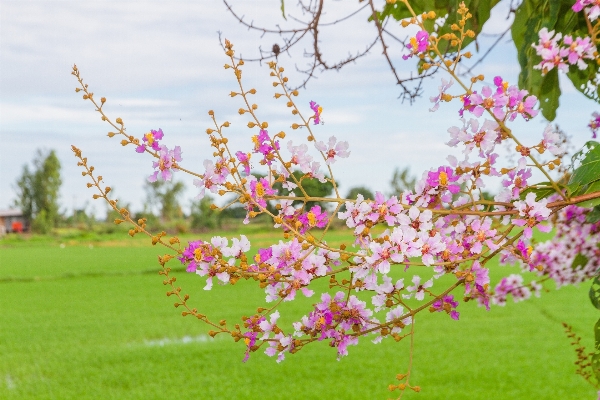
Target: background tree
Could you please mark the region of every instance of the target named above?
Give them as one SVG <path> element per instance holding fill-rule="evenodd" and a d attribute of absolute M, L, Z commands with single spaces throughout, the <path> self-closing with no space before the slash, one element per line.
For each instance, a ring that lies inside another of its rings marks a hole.
<path fill-rule="evenodd" d="M 359 194 L 363 195 L 364 199 L 367 199 L 374 200 L 375 196 L 371 190 L 363 186 L 357 186 L 359 187 L 355 187 L 351 188 L 346 196 L 347 199 L 356 199 L 358 195 Z"/>
<path fill-rule="evenodd" d="M 407 190 L 413 190 L 415 186 L 416 182 L 416 177 L 410 173 L 410 168 L 406 167 L 402 169 L 396 167 L 393 174 L 391 181 L 390 180 L 391 191 L 390 195 L 398 196 L 402 193 Z"/>
<path fill-rule="evenodd" d="M 193 202 L 191 210 L 191 227 L 194 229 L 212 229 L 221 227 L 222 218 L 224 217 L 223 213 L 211 208 L 211 206 L 215 199 L 210 196 L 206 196 L 199 201 Z M 243 213 L 242 219 L 245 215 L 245 210 L 239 206 Z"/>
<path fill-rule="evenodd" d="M 17 182 L 17 198 L 15 201 L 15 205 L 21 208 L 28 225 L 32 230 L 42 233 L 47 233 L 58 224 L 60 217 L 58 200 L 60 187 L 62 183 L 60 172 L 61 166 L 54 150 L 46 152 L 38 149 L 36 155 L 33 161 L 33 170 L 31 170 L 27 164 L 23 166 L 23 171 Z"/>
<path fill-rule="evenodd" d="M 157 180 L 156 182 L 147 182 L 145 189 L 147 193 L 146 206 L 149 209 L 145 211 L 152 211 L 158 209 L 158 215 L 162 221 L 170 221 L 170 220 L 183 217 L 183 212 L 180 202 L 180 198 L 185 188 L 184 183 L 180 181 L 161 181 Z"/>
<path fill-rule="evenodd" d="M 301 182 L 302 186 L 308 195 L 312 197 L 329 197 L 333 192 L 333 184 L 328 181 L 324 183 L 320 182 L 318 179 L 312 178 L 304 178 Z M 305 204 L 307 210 L 318 203 L 322 208 L 326 208 L 326 204 L 312 201 L 310 201 Z M 298 181 L 306 174 L 298 170 L 292 172 Z M 303 197 L 303 193 L 299 188 L 295 188 L 292 192 L 294 196 Z M 282 188 L 280 183 L 276 183 L 273 187 L 280 193 L 283 193 Z M 301 204 L 303 202 L 298 200 L 293 202 L 293 205 Z M 339 182 L 336 181 L 339 189 Z"/>

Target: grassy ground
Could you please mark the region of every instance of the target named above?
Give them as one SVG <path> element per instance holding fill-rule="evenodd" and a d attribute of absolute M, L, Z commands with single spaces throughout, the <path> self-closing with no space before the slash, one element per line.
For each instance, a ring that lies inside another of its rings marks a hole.
<path fill-rule="evenodd" d="M 253 354 L 247 363 L 242 363 L 244 347 L 224 337 L 212 339 L 206 335 L 207 328 L 191 318 L 182 318 L 165 294 L 155 257 L 161 250 L 153 248 L 143 239 L 115 236 L 104 239 L 72 236 L 55 239 L 33 238 L 29 240 L 3 239 L 0 244 L 0 399 L 161 399 L 171 397 L 209 399 L 383 399 L 391 397 L 386 385 L 394 382 L 395 374 L 406 370 L 409 344 L 389 341 L 374 345 L 364 338 L 359 346 L 349 348 L 350 356 L 338 362 L 334 350 L 323 343 L 310 346 L 279 364 L 261 353 Z M 593 398 L 595 391 L 574 373 L 574 352 L 562 331 L 561 320 L 572 324 L 591 350 L 593 326 L 599 316 L 587 298 L 587 284 L 579 288 L 569 287 L 543 294 L 542 298 L 485 311 L 470 303 L 460 305 L 461 319 L 457 322 L 442 314 L 426 315 L 416 321 L 415 360 L 412 382 L 422 387 L 422 393 L 407 393 L 407 398 L 437 399 L 574 399 Z M 225 318 L 233 322 L 264 303 L 264 293 L 250 284 L 243 283 L 234 287 L 217 287 L 211 292 L 203 292 L 204 280 L 194 275 L 178 273 L 178 282 L 191 297 L 192 304 L 216 320 Z M 299 318 L 315 298 L 287 304 L 285 311 Z M 256 244 L 267 244 L 270 238 L 266 233 L 255 232 Z M 334 234 L 334 241 L 344 240 L 343 236 Z"/>

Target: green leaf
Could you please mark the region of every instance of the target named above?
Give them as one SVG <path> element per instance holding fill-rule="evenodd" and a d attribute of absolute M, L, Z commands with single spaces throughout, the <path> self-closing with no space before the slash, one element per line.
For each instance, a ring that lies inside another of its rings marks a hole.
<path fill-rule="evenodd" d="M 542 114 L 548 121 L 553 121 L 556 117 L 556 111 L 559 105 L 559 98 L 561 94 L 560 86 L 559 85 L 558 70 L 555 68 L 544 76 L 542 78 L 542 82 L 539 93 L 536 94 L 540 103 Z"/>
<path fill-rule="evenodd" d="M 520 193 L 520 197 L 522 200 L 526 198 L 527 194 L 532 193 L 536 193 L 536 201 L 539 201 L 544 198 L 548 197 L 553 194 L 556 193 L 555 189 L 551 186 L 550 182 L 541 182 L 533 187 L 529 187 Z"/>
<path fill-rule="evenodd" d="M 592 369 L 597 380 L 600 381 L 600 318 L 596 323 L 594 327 L 595 337 L 595 351 L 592 357 Z"/>
<path fill-rule="evenodd" d="M 515 19 L 511 28 L 512 37 L 518 52 L 518 58 L 521 69 L 519 77 L 519 87 L 538 97 L 542 114 L 546 119 L 551 120 L 555 119 L 561 93 L 558 83 L 558 72 L 556 67 L 543 77 L 541 70 L 533 68 L 541 62 L 541 59 L 531 45 L 538 42 L 540 29 L 545 27 L 550 31 L 560 32 L 564 35 L 570 34 L 576 36 L 587 35 L 587 27 L 582 13 L 575 13 L 571 11 L 572 1 L 566 0 L 524 0 L 515 13 Z M 582 72 L 575 66 L 571 66 L 567 75 L 578 89 L 587 96 L 597 101 L 599 96 L 598 89 L 588 84 L 598 70 L 597 64 L 590 62 L 590 66 Z"/>
<path fill-rule="evenodd" d="M 595 142 L 590 141 L 584 145 L 584 147 L 572 157 L 572 162 L 574 166 L 581 161 L 581 165 L 574 170 L 567 186 L 572 196 L 575 196 L 587 193 L 592 193 L 596 186 L 589 188 L 590 184 L 600 179 L 600 146 Z M 588 206 L 596 205 L 591 203 Z"/>
<path fill-rule="evenodd" d="M 439 36 L 454 32 L 450 28 L 452 24 L 458 23 L 461 17 L 457 12 L 461 1 L 459 0 L 415 0 L 410 2 L 413 11 L 418 15 L 425 12 L 434 11 L 438 17 L 447 17 L 444 25 L 437 30 Z M 463 49 L 468 45 L 474 41 L 485 23 L 489 18 L 493 7 L 499 3 L 499 0 L 463 0 L 472 15 L 472 16 L 466 23 L 465 28 L 473 30 L 476 34 L 475 38 L 466 37 L 463 42 Z M 397 2 L 393 4 L 388 3 L 384 7 L 380 15 L 381 20 L 391 17 L 399 21 L 413 16 L 403 2 Z M 442 52 L 449 51 L 453 51 L 446 40 L 439 41 L 439 47 Z M 434 20 L 427 19 L 424 23 L 427 30 L 431 32 L 434 28 Z"/>
<path fill-rule="evenodd" d="M 597 180 L 587 186 L 583 194 L 590 194 L 600 192 L 600 180 Z M 600 205 L 600 198 L 594 198 L 596 199 L 591 199 L 583 202 L 577 203 L 577 206 L 582 207 L 588 208 L 593 207 Z"/>
<path fill-rule="evenodd" d="M 592 224 L 596 223 L 596 222 L 600 221 L 600 206 L 596 206 L 587 214 L 586 218 L 586 222 Z"/>
<path fill-rule="evenodd" d="M 284 5 L 285 0 L 281 0 L 281 5 L 280 7 L 284 20 L 287 20 L 285 13 L 285 3 Z"/>
<path fill-rule="evenodd" d="M 590 287 L 589 296 L 591 301 L 594 306 L 595 307 L 600 310 L 600 281 L 599 276 L 596 276 L 592 283 L 592 286 Z M 596 337 L 598 341 L 598 336 L 596 336 Z"/>
<path fill-rule="evenodd" d="M 589 261 L 588 257 L 580 253 L 578 253 L 574 259 L 571 265 L 571 269 L 574 270 L 584 267 Z M 594 300 L 592 300 L 593 305 L 594 304 Z"/>
<path fill-rule="evenodd" d="M 590 154 L 596 147 L 599 143 L 595 141 L 589 141 L 584 144 L 581 150 L 580 150 L 572 156 L 572 165 L 574 165 L 581 161 L 581 162 L 589 156 L 592 157 L 599 157 L 600 160 L 600 153 L 594 153 Z M 588 160 L 591 161 L 592 159 Z"/>

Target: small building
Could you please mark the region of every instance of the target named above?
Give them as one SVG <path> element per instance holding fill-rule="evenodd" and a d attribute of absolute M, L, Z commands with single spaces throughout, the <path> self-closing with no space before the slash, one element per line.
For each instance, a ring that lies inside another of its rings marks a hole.
<path fill-rule="evenodd" d="M 15 232 L 18 233 L 23 232 L 26 228 L 26 221 L 23 214 L 21 210 L 15 209 L 11 209 L 7 210 L 0 210 L 0 237 L 7 233 L 11 233 Z"/>

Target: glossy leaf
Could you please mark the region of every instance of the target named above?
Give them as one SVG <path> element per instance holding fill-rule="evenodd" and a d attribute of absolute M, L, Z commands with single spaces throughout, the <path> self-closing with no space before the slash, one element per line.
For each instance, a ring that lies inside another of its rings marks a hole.
<path fill-rule="evenodd" d="M 592 369 L 597 380 L 600 381 L 600 318 L 596 323 L 594 327 L 595 337 L 595 351 L 592 357 Z"/>
<path fill-rule="evenodd" d="M 600 180 L 600 146 L 586 144 L 583 150 L 574 156 L 573 160 L 576 164 L 581 158 L 581 164 L 574 170 L 568 183 L 568 187 L 573 196 L 589 193 L 600 190 L 600 187 L 596 185 L 590 186 L 589 185 L 596 181 Z M 587 152 L 583 152 L 586 146 L 589 150 Z"/>
<path fill-rule="evenodd" d="M 587 186 L 583 194 L 589 194 L 596 193 L 600 192 L 600 180 L 597 180 Z M 600 198 L 594 198 L 596 199 L 592 199 L 579 203 L 577 203 L 577 206 L 586 208 L 593 207 L 600 205 Z"/>
<path fill-rule="evenodd" d="M 576 270 L 577 268 L 581 268 L 586 266 L 589 261 L 588 257 L 580 253 L 578 253 L 574 259 L 571 265 L 571 269 Z"/>
<path fill-rule="evenodd" d="M 600 221 L 600 206 L 596 206 L 587 214 L 586 218 L 586 222 L 592 224 L 597 222 Z"/>
<path fill-rule="evenodd" d="M 425 12 L 434 11 L 437 17 L 443 17 L 447 15 L 446 24 L 437 30 L 438 35 L 455 32 L 450 29 L 451 24 L 458 23 L 461 16 L 456 13 L 462 1 L 456 0 L 416 0 L 410 2 L 414 12 L 418 15 Z M 497 0 L 464 0 L 465 5 L 468 7 L 472 17 L 466 22 L 466 28 L 473 30 L 478 36 L 484 24 L 489 18 L 493 7 L 500 2 Z M 404 3 L 398 1 L 393 4 L 387 3 L 380 15 L 381 20 L 391 17 L 397 20 L 410 19 L 412 15 Z M 450 47 L 448 41 L 440 41 L 439 49 L 443 52 L 447 51 L 450 52 L 454 51 Z M 427 30 L 430 32 L 434 31 L 434 20 L 427 19 L 424 24 Z M 477 39 L 466 37 L 463 43 L 463 48 Z"/>
<path fill-rule="evenodd" d="M 550 182 L 541 182 L 534 187 L 530 187 L 526 189 L 520 193 L 520 197 L 523 201 L 529 193 L 536 193 L 536 201 L 540 201 L 540 200 L 548 197 L 556 192 L 554 188 L 550 186 Z"/>
<path fill-rule="evenodd" d="M 600 281 L 599 276 L 596 276 L 592 283 L 592 286 L 590 287 L 589 296 L 591 301 L 594 306 L 595 307 L 600 310 Z"/>

